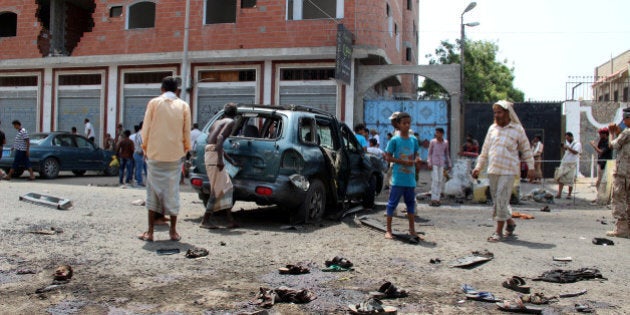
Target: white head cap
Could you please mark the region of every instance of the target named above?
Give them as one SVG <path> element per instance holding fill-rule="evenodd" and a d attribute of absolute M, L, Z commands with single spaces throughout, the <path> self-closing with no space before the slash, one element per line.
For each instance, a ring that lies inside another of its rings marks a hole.
<path fill-rule="evenodd" d="M 509 111 L 509 115 L 511 122 L 515 123 L 520 125 L 521 123 L 513 108 L 513 103 L 506 100 L 501 100 L 494 103 L 493 106 L 496 105 L 501 107 L 504 109 Z"/>

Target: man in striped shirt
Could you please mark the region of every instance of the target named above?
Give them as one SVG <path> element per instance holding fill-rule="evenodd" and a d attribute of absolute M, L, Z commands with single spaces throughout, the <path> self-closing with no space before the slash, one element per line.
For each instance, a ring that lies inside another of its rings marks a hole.
<path fill-rule="evenodd" d="M 30 147 L 30 141 L 28 133 L 25 128 L 21 127 L 21 122 L 18 120 L 14 120 L 12 123 L 13 127 L 18 131 L 15 137 L 14 144 L 13 142 L 12 150 L 15 150 L 15 155 L 13 163 L 11 168 L 6 178 L 9 181 L 15 170 L 21 167 L 28 169 L 30 175 L 29 179 L 34 181 L 35 177 L 31 165 L 29 157 Z"/>
<path fill-rule="evenodd" d="M 501 100 L 493 105 L 494 124 L 489 127 L 481 153 L 478 158 L 477 164 L 472 173 L 473 178 L 477 178 L 482 170 L 487 166 L 487 171 L 493 203 L 493 219 L 497 222 L 496 231 L 487 240 L 491 242 L 501 241 L 504 236 L 511 236 L 517 226 L 512 218 L 512 212 L 509 202 L 515 178 L 520 172 L 520 161 L 526 162 L 528 166 L 528 177 L 531 181 L 534 176 L 534 161 L 528 138 L 514 110 L 511 102 Z M 502 232 L 507 220 L 506 234 Z"/>

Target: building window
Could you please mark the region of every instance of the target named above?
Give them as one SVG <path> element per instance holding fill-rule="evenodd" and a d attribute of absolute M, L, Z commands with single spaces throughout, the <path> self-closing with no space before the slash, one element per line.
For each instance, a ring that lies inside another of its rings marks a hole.
<path fill-rule="evenodd" d="M 622 102 L 628 102 L 629 93 L 629 89 L 628 87 L 624 87 L 623 90 L 623 95 Z"/>
<path fill-rule="evenodd" d="M 172 76 L 174 74 L 170 71 L 165 71 L 161 72 L 149 72 L 127 73 L 124 76 L 124 84 L 144 84 L 157 83 L 161 83 L 164 78 L 168 76 Z"/>
<path fill-rule="evenodd" d="M 386 15 L 387 17 L 391 17 L 391 9 L 389 3 L 386 3 Z"/>
<path fill-rule="evenodd" d="M 256 0 L 241 0 L 241 8 L 252 8 L 256 7 Z"/>
<path fill-rule="evenodd" d="M 122 16 L 123 11 L 123 7 L 121 6 L 115 6 L 110 8 L 110 12 L 109 17 L 111 18 L 118 17 Z"/>
<path fill-rule="evenodd" d="M 17 28 L 17 14 L 12 12 L 4 12 L 0 14 L 0 37 L 15 37 Z"/>
<path fill-rule="evenodd" d="M 33 86 L 37 86 L 38 84 L 38 77 L 36 76 L 3 76 L 5 77 L 0 77 L 0 87 L 16 87 Z"/>
<path fill-rule="evenodd" d="M 205 24 L 236 23 L 236 9 L 237 7 L 236 0 L 206 0 L 205 5 L 206 5 L 205 14 Z"/>
<path fill-rule="evenodd" d="M 101 74 L 75 74 L 73 75 L 59 75 L 59 86 L 78 85 L 101 85 Z"/>
<path fill-rule="evenodd" d="M 413 58 L 413 53 L 412 48 L 408 47 L 406 49 L 406 61 L 407 61 L 411 62 Z"/>
<path fill-rule="evenodd" d="M 129 12 L 128 29 L 152 28 L 155 27 L 155 3 L 151 2 L 140 2 L 135 4 L 134 4 L 129 7 Z"/>
<path fill-rule="evenodd" d="M 407 0 L 407 9 L 409 10 L 413 10 L 413 0 Z"/>
<path fill-rule="evenodd" d="M 249 70 L 217 70 L 201 71 L 199 74 L 199 82 L 252 82 L 256 81 L 256 71 L 248 69 Z"/>
<path fill-rule="evenodd" d="M 281 71 L 280 80 L 285 81 L 302 81 L 325 80 L 334 79 L 335 70 L 328 68 L 312 68 L 308 69 L 282 69 Z"/>
<path fill-rule="evenodd" d="M 287 20 L 323 19 L 339 19 L 343 18 L 344 4 L 344 0 L 287 0 Z"/>

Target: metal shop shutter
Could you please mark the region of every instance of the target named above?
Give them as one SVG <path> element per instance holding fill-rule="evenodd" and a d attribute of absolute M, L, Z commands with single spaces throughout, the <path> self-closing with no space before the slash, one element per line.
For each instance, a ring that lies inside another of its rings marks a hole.
<path fill-rule="evenodd" d="M 301 85 L 299 86 L 280 86 L 280 97 L 279 104 L 284 105 L 291 104 L 308 106 L 320 109 L 330 113 L 336 115 L 336 98 L 337 89 L 336 85 Z"/>
<path fill-rule="evenodd" d="M 128 88 L 124 88 L 124 101 L 122 109 L 123 113 L 122 123 L 125 130 L 129 130 L 134 134 L 134 125 L 138 125 L 143 120 L 147 105 L 150 100 L 160 95 L 159 89 L 154 89 L 142 88 L 138 89 Z"/>
<path fill-rule="evenodd" d="M 84 119 L 88 118 L 92 124 L 94 129 L 96 138 L 95 143 L 99 144 L 101 129 L 100 125 L 101 121 L 101 89 L 82 89 L 78 90 L 58 90 L 58 106 L 56 130 L 70 132 L 72 126 L 76 127 L 79 134 L 84 134 Z"/>
<path fill-rule="evenodd" d="M 227 103 L 232 102 L 243 104 L 255 104 L 256 89 L 254 85 L 250 86 L 243 86 L 233 87 L 227 86 L 206 88 L 208 87 L 200 88 L 197 99 L 197 121 L 199 124 L 200 128 L 203 128 L 208 121 Z"/>
<path fill-rule="evenodd" d="M 37 130 L 38 121 L 37 120 L 38 114 L 37 103 L 37 90 L 23 90 L 21 89 L 8 91 L 4 90 L 0 94 L 0 117 L 2 120 L 2 129 L 4 132 L 6 137 L 7 145 L 12 145 L 17 131 L 12 127 L 11 122 L 14 120 L 19 120 L 24 128 L 30 133 L 35 133 Z"/>

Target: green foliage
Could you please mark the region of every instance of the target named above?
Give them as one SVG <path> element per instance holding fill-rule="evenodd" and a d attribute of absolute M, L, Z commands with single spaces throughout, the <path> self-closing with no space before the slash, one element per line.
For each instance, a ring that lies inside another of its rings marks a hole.
<path fill-rule="evenodd" d="M 494 42 L 480 41 L 467 41 L 465 49 L 464 82 L 466 102 L 493 102 L 502 99 L 507 99 L 516 102 L 523 102 L 525 93 L 513 87 L 514 75 L 514 68 L 509 68 L 506 61 L 500 62 L 495 59 L 499 47 Z M 453 44 L 447 41 L 442 41 L 440 46 L 435 51 L 435 55 L 427 55 L 430 59 L 429 64 L 445 64 L 460 63 L 460 42 Z M 418 90 L 424 98 L 436 99 L 449 98 L 448 94 L 441 86 L 431 79 L 427 78 Z"/>

